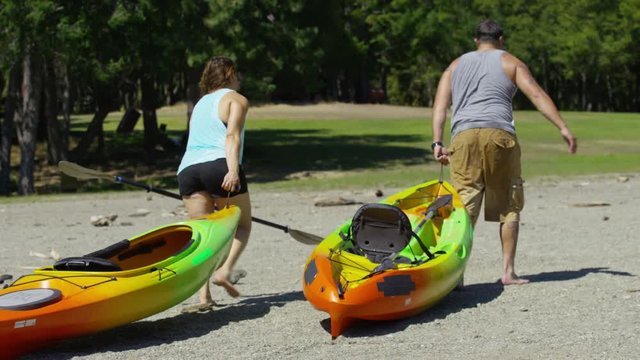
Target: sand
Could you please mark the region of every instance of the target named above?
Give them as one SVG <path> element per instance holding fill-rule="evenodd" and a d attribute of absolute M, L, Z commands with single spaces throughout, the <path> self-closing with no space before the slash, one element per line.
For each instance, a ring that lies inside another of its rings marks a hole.
<path fill-rule="evenodd" d="M 249 245 L 238 266 L 249 273 L 238 285 L 242 297 L 234 299 L 215 286 L 214 299 L 221 305 L 208 313 L 181 314 L 182 307 L 197 302 L 195 297 L 152 317 L 105 332 L 69 340 L 30 355 L 26 359 L 300 359 L 354 358 L 359 359 L 394 359 L 411 357 L 449 359 L 629 359 L 638 357 L 640 338 L 640 244 L 640 173 L 568 179 L 535 180 L 525 183 L 526 199 L 516 266 L 519 274 L 531 280 L 529 285 L 504 287 L 498 283 L 501 261 L 497 224 L 480 221 L 477 226 L 472 253 L 465 276 L 465 289 L 451 293 L 441 303 L 419 315 L 399 321 L 359 323 L 334 341 L 325 329 L 327 315 L 314 309 L 303 297 L 301 281 L 303 266 L 313 246 L 300 244 L 279 230 L 255 224 Z M 0 203 L 0 274 L 26 275 L 34 267 L 50 264 L 52 260 L 31 256 L 30 252 L 48 254 L 52 248 L 64 257 L 83 254 L 155 227 L 183 219 L 182 210 L 176 200 L 139 191 L 93 195 L 88 194 Z M 269 192 L 252 194 L 254 215 L 318 235 L 326 235 L 355 212 L 359 205 L 315 207 L 317 199 L 342 198 L 374 203 L 376 188 L 359 191 L 305 192 Z M 91 215 L 119 215 L 112 226 L 96 227 L 89 222 Z M 387 195 L 399 189 L 380 189 Z"/>

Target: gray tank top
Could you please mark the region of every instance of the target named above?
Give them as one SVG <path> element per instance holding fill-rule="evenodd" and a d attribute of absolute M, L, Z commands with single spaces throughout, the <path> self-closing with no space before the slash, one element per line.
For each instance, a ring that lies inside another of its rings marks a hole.
<path fill-rule="evenodd" d="M 502 50 L 491 50 L 489 51 L 474 51 L 462 55 L 452 75 L 452 105 L 451 128 L 452 137 L 461 131 L 473 128 L 495 128 L 502 129 L 515 135 L 515 128 L 512 107 L 512 99 L 518 89 L 504 72 L 501 61 Z"/>

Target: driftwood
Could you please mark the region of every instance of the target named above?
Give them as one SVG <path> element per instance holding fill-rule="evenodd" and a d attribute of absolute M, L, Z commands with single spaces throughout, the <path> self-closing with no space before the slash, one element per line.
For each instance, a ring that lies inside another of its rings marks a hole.
<path fill-rule="evenodd" d="M 602 202 L 590 202 L 588 203 L 575 203 L 570 205 L 573 207 L 602 207 L 611 206 L 611 204 L 610 203 Z"/>
<path fill-rule="evenodd" d="M 324 199 L 316 201 L 314 205 L 319 207 L 336 206 L 350 205 L 357 204 L 363 204 L 363 202 L 358 201 L 350 199 L 346 199 L 341 197 L 334 199 Z"/>

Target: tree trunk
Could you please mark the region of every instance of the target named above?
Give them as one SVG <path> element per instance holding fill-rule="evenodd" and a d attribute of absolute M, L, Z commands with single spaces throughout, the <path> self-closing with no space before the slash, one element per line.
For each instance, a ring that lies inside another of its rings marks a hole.
<path fill-rule="evenodd" d="M 22 103 L 20 111 L 20 116 L 16 117 L 16 128 L 21 151 L 20 173 L 18 187 L 18 193 L 22 195 L 34 194 L 34 175 L 35 155 L 41 91 L 41 64 L 38 60 L 36 55 L 27 53 L 23 60 L 23 72 L 21 92 L 22 98 Z"/>
<path fill-rule="evenodd" d="M 159 137 L 158 125 L 156 113 L 157 105 L 157 89 L 152 78 L 144 76 L 141 81 L 141 88 L 142 92 L 141 105 L 143 114 L 144 134 L 143 142 L 146 160 L 152 162 L 153 162 L 155 158 L 154 151 L 155 147 L 158 143 Z"/>
<path fill-rule="evenodd" d="M 541 57 L 542 75 L 543 79 L 542 84 L 543 89 L 548 93 L 550 92 L 549 83 L 548 77 L 549 79 L 547 64 L 546 58 L 546 54 L 543 54 Z"/>
<path fill-rule="evenodd" d="M 140 114 L 135 108 L 131 107 L 126 110 L 123 116 L 120 121 L 116 131 L 119 134 L 129 134 L 133 132 L 136 124 L 140 116 Z"/>
<path fill-rule="evenodd" d="M 11 149 L 15 131 L 14 124 L 16 113 L 16 107 L 19 97 L 21 78 L 20 65 L 14 65 L 9 74 L 9 81 L 7 95 L 5 101 L 4 121 L 2 122 L 2 126 L 0 144 L 0 195 L 8 196 L 11 192 L 10 171 L 11 161 L 10 163 L 11 153 Z"/>
<path fill-rule="evenodd" d="M 103 156 L 102 151 L 104 147 L 103 123 L 108 113 L 116 108 L 117 93 L 116 88 L 108 84 L 102 83 L 95 83 L 95 93 L 96 109 L 92 120 L 86 132 L 75 148 L 71 152 L 69 158 L 74 161 L 79 161 L 86 158 L 90 147 L 96 137 L 98 137 L 98 146 L 99 156 Z"/>
<path fill-rule="evenodd" d="M 186 124 L 187 122 L 186 131 L 181 140 L 181 146 L 185 148 L 188 141 L 188 138 L 190 119 L 195 105 L 200 98 L 200 92 L 199 85 L 200 75 L 203 69 L 202 65 L 201 67 L 195 68 L 189 68 L 186 74 L 187 84 L 186 89 L 187 105 Z"/>
<path fill-rule="evenodd" d="M 187 84 L 186 87 L 186 93 L 187 101 L 195 104 L 201 97 L 199 85 L 200 79 L 201 74 L 204 69 L 204 66 L 200 66 L 196 68 L 190 68 L 187 70 L 186 77 Z M 190 116 L 190 113 L 187 114 Z"/>
<path fill-rule="evenodd" d="M 366 57 L 357 72 L 355 92 L 355 103 L 368 103 L 369 101 L 368 97 L 369 93 L 369 82 L 367 60 Z"/>
<path fill-rule="evenodd" d="M 581 96 L 581 108 L 585 111 L 591 111 L 588 107 L 587 100 L 587 75 L 583 72 L 581 72 L 580 76 Z"/>
<path fill-rule="evenodd" d="M 56 73 L 58 73 L 57 80 L 58 92 L 61 96 L 62 114 L 63 118 L 62 131 L 62 139 L 63 155 L 65 159 L 68 158 L 69 154 L 70 117 L 71 109 L 70 86 L 67 68 L 65 64 L 61 61 L 56 62 Z"/>
<path fill-rule="evenodd" d="M 85 134 L 81 139 L 77 146 L 72 150 L 70 154 L 70 158 L 75 161 L 79 161 L 86 158 L 90 147 L 94 140 L 96 136 L 99 136 L 102 131 L 103 125 L 105 119 L 108 114 L 107 110 L 101 107 L 98 107 L 87 130 Z"/>
<path fill-rule="evenodd" d="M 640 76 L 637 72 L 636 74 L 636 85 L 635 98 L 634 100 L 635 106 L 634 108 L 635 112 L 640 112 Z"/>
<path fill-rule="evenodd" d="M 382 102 L 386 104 L 387 102 L 388 104 L 388 72 L 389 74 L 388 66 L 384 65 L 383 64 L 382 68 L 380 81 L 383 94 L 383 97 Z M 431 98 L 431 96 L 428 97 Z"/>
<path fill-rule="evenodd" d="M 57 105 L 56 76 L 54 63 L 52 59 L 46 59 L 44 69 L 45 72 L 44 77 L 45 81 L 44 88 L 44 93 L 45 97 L 44 102 L 44 110 L 47 127 L 47 134 L 48 164 L 51 165 L 58 164 L 58 162 L 65 159 L 63 149 L 62 135 L 60 129 L 60 125 L 57 118 L 58 112 Z"/>

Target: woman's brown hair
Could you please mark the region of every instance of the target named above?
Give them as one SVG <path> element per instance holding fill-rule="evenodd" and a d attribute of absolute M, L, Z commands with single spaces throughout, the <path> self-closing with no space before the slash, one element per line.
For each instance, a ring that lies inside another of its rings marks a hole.
<path fill-rule="evenodd" d="M 217 56 L 210 59 L 207 63 L 201 77 L 199 84 L 201 95 L 204 95 L 215 89 L 222 88 L 229 85 L 237 77 L 235 63 L 230 58 L 222 56 Z"/>

